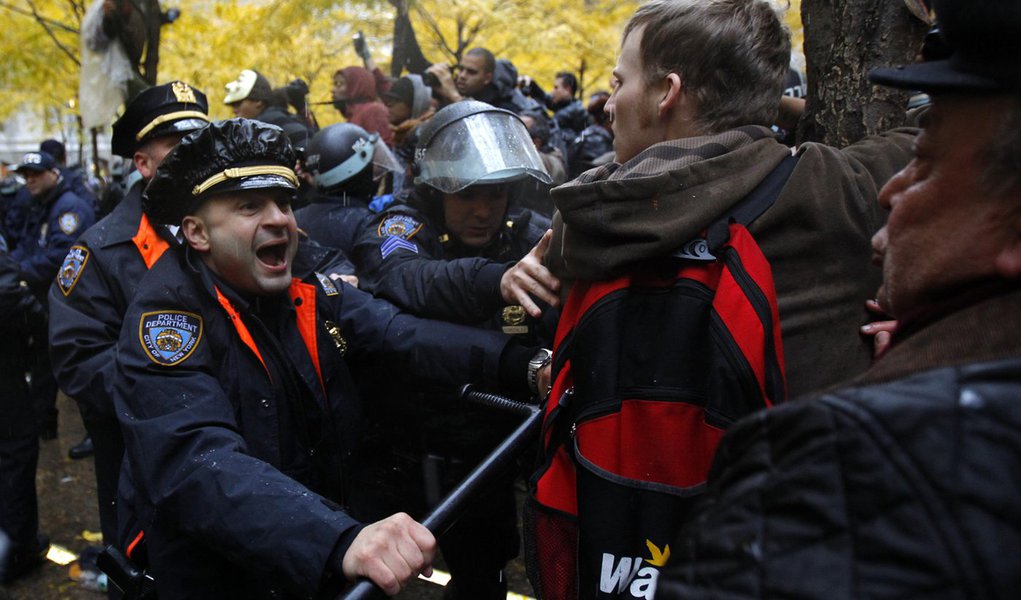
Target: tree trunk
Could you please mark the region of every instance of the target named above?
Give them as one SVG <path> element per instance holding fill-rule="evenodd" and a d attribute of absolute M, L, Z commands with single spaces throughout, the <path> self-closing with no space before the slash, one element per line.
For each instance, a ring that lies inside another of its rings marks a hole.
<path fill-rule="evenodd" d="M 802 0 L 802 19 L 804 27 L 808 86 L 808 104 L 798 129 L 798 142 L 817 141 L 838 147 L 843 147 L 868 135 L 877 133 L 905 124 L 905 110 L 908 93 L 870 84 L 866 76 L 872 68 L 912 63 L 926 31 L 926 25 L 914 17 L 901 0 Z"/>

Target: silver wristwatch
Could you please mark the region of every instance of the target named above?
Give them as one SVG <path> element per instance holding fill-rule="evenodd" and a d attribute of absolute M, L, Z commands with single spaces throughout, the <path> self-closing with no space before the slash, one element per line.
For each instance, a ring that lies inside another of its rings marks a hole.
<path fill-rule="evenodd" d="M 545 395 L 543 390 L 538 390 L 538 375 L 539 371 L 551 362 L 553 354 L 549 349 L 542 348 L 528 361 L 527 374 L 527 383 L 529 388 L 540 398 Z"/>

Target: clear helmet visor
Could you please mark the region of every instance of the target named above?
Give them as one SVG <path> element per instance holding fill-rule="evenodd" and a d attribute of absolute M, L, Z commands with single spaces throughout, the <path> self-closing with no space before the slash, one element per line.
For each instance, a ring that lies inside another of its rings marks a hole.
<path fill-rule="evenodd" d="M 513 115 L 496 112 L 481 112 L 456 121 L 439 130 L 426 148 L 417 148 L 415 160 L 419 171 L 414 183 L 428 185 L 444 193 L 456 193 L 474 184 L 493 184 L 515 181 L 529 176 L 548 185 L 552 181 L 543 164 L 523 123 Z"/>

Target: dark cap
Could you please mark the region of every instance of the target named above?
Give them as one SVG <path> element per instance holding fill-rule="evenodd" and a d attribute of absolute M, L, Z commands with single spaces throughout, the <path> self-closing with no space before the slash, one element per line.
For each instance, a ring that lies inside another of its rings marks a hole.
<path fill-rule="evenodd" d="M 39 150 L 50 154 L 56 161 L 61 162 L 66 158 L 66 149 L 63 143 L 55 139 L 47 139 L 40 143 Z"/>
<path fill-rule="evenodd" d="M 293 193 L 298 187 L 298 180 L 293 168 L 296 161 L 296 156 L 287 137 L 279 127 L 255 120 L 237 118 L 215 122 L 186 136 L 165 159 L 146 188 L 143 196 L 142 207 L 149 218 L 159 223 L 177 225 L 186 216 L 193 213 L 208 197 L 222 193 L 256 189 L 279 188 Z"/>
<path fill-rule="evenodd" d="M 261 74 L 253 70 L 243 70 L 236 79 L 225 86 L 227 93 L 222 102 L 227 105 L 247 99 L 258 101 L 270 102 L 274 95 L 270 82 Z"/>
<path fill-rule="evenodd" d="M 893 87 L 931 92 L 955 92 L 988 93 L 1016 92 L 1021 90 L 1021 17 L 1021 3 L 1016 0 L 934 0 L 934 10 L 946 47 L 951 53 L 949 58 L 918 63 L 895 68 L 874 69 L 869 76 L 872 82 Z"/>
<path fill-rule="evenodd" d="M 49 153 L 40 151 L 41 152 L 31 152 L 24 154 L 16 169 L 19 172 L 28 170 L 38 172 L 50 170 L 57 168 L 57 165 L 54 159 Z"/>
<path fill-rule="evenodd" d="M 391 87 L 387 92 L 383 94 L 383 98 L 389 98 L 406 104 L 409 108 L 413 106 L 414 98 L 414 86 L 411 80 L 406 77 L 400 77 Z"/>
<path fill-rule="evenodd" d="M 137 95 L 127 104 L 124 114 L 114 123 L 111 143 L 113 154 L 130 159 L 136 150 L 148 140 L 174 134 L 185 134 L 201 128 L 208 124 L 208 105 L 206 97 L 202 92 L 180 81 L 174 81 L 169 83 L 148 88 Z"/>

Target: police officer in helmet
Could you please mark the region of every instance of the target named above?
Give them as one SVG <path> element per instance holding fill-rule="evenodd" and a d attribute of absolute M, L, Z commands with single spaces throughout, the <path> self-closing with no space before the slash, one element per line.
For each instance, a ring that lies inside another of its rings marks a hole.
<path fill-rule="evenodd" d="M 304 168 L 311 176 L 318 192 L 311 204 L 296 211 L 295 215 L 298 225 L 312 239 L 320 244 L 341 250 L 350 257 L 357 238 L 366 220 L 376 214 L 370 207 L 379 188 L 379 182 L 389 173 L 400 169 L 399 164 L 377 134 L 368 132 L 358 125 L 347 123 L 339 123 L 322 129 L 311 140 L 306 151 Z"/>
<path fill-rule="evenodd" d="M 515 204 L 513 199 L 526 182 L 550 182 L 525 126 L 515 114 L 477 101 L 464 101 L 446 106 L 421 128 L 416 150 L 414 195 L 377 216 L 364 230 L 355 249 L 355 260 L 361 269 L 362 286 L 412 312 L 512 334 L 528 346 L 551 344 L 552 323 L 539 319 L 546 304 L 556 304 L 557 281 L 541 266 L 549 220 Z M 386 384 L 374 386 L 373 425 L 360 450 L 356 508 L 401 509 L 419 516 L 453 486 L 513 427 L 506 419 L 457 405 L 451 387 L 419 386 L 414 390 Z M 519 552 L 513 489 L 514 473 L 508 473 L 473 504 L 439 543 L 452 576 L 447 597 L 470 599 L 504 598 L 507 592 L 502 567 Z M 528 385 L 501 387 L 502 394 L 527 400 L 545 391 L 537 376 L 549 356 L 544 349 L 531 356 Z"/>

